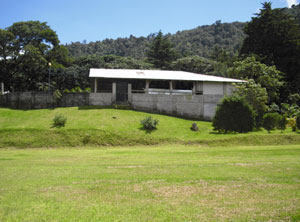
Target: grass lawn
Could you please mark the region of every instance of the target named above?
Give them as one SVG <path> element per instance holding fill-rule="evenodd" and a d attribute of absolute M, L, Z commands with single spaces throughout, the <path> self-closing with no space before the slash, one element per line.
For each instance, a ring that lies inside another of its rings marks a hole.
<path fill-rule="evenodd" d="M 300 221 L 300 145 L 264 146 L 243 146 L 213 147 L 176 145 L 113 147 L 58 148 L 15 149 L 9 148 L 0 149 L 0 221 L 28 221 L 32 222 L 51 221 Z"/>
<path fill-rule="evenodd" d="M 80 146 L 131 145 L 168 144 L 172 143 L 183 144 L 197 144 L 213 146 L 236 145 L 279 145 L 300 144 L 300 134 L 293 132 L 289 128 L 283 133 L 277 130 L 269 134 L 264 130 L 245 134 L 218 134 L 212 131 L 212 127 L 210 122 L 196 121 L 187 120 L 179 118 L 155 114 L 151 114 L 155 118 L 159 120 L 159 125 L 157 130 L 150 132 L 146 131 L 141 128 L 140 121 L 150 114 L 131 110 L 123 110 L 104 108 L 76 107 L 64 108 L 33 110 L 15 110 L 4 108 L 0 108 L 0 148 L 13 147 L 21 148 L 36 147 L 76 147 Z M 55 128 L 51 128 L 52 120 L 56 114 L 62 114 L 67 117 L 67 123 L 65 127 L 60 129 Z M 199 128 L 198 132 L 191 131 L 190 128 L 193 122 L 196 122 Z"/>

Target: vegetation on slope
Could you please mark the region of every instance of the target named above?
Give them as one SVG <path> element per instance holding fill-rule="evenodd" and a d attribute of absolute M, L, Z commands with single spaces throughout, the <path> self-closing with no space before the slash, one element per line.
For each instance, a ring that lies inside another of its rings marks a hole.
<path fill-rule="evenodd" d="M 246 23 L 237 22 L 229 23 L 223 23 L 220 21 L 215 21 L 217 22 L 211 25 L 200 26 L 194 29 L 182 31 L 179 31 L 175 34 L 168 34 L 166 35 L 175 46 L 175 48 L 181 56 L 187 56 L 196 55 L 208 58 L 214 51 L 216 47 L 221 48 L 232 54 L 238 51 L 245 36 L 242 30 Z M 111 54 L 121 56 L 132 57 L 138 59 L 145 58 L 147 47 L 154 38 L 156 34 L 151 34 L 146 37 L 136 37 L 131 35 L 129 38 L 119 38 L 115 40 L 111 39 L 104 39 L 106 40 L 87 43 L 83 43 L 77 42 L 66 45 L 72 57 L 78 57 L 95 54 L 103 56 Z"/>
<path fill-rule="evenodd" d="M 149 131 L 143 129 L 140 121 L 150 115 L 146 113 L 131 110 L 119 110 L 111 108 L 89 107 L 74 107 L 72 108 L 65 108 L 34 110 L 14 110 L 3 108 L 0 109 L 0 147 L 49 147 L 68 146 L 105 145 L 145 145 L 167 143 L 192 144 L 200 144 L 213 146 L 218 145 L 242 144 L 247 145 L 282 144 L 300 144 L 300 136 L 289 128 L 284 134 L 279 131 L 274 131 L 270 135 L 265 131 L 254 132 L 246 134 L 218 134 L 212 130 L 211 122 L 186 120 L 179 118 L 155 114 L 151 115 L 160 122 L 157 130 Z M 52 128 L 52 120 L 56 114 L 61 114 L 67 117 L 67 123 L 65 127 L 57 128 Z M 199 126 L 199 131 L 195 132 L 190 129 L 191 125 L 195 122 Z"/>

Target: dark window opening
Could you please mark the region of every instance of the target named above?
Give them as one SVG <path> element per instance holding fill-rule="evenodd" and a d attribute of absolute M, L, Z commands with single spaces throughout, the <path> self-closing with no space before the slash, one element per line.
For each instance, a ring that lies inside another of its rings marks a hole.
<path fill-rule="evenodd" d="M 160 89 L 168 89 L 170 88 L 169 81 L 158 81 L 154 80 L 156 81 L 151 81 L 149 87 L 149 88 Z"/>
<path fill-rule="evenodd" d="M 112 93 L 112 85 L 113 81 L 109 79 L 99 79 L 98 81 L 97 88 L 97 92 Z"/>
<path fill-rule="evenodd" d="M 177 81 L 176 80 L 174 89 L 183 90 L 192 90 L 193 88 L 193 82 L 183 81 Z"/>

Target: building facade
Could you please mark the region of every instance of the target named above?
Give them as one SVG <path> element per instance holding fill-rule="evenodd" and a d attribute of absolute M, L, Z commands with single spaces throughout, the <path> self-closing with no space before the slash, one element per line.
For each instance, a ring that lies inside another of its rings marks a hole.
<path fill-rule="evenodd" d="M 90 95 L 88 104 L 96 105 L 129 104 L 133 109 L 138 110 L 173 115 L 188 118 L 207 120 L 211 120 L 215 113 L 216 107 L 223 97 L 231 94 L 234 88 L 233 83 L 241 83 L 245 81 L 235 79 L 178 71 L 146 70 L 103 69 L 91 69 L 89 75 L 93 83 L 93 91 Z"/>

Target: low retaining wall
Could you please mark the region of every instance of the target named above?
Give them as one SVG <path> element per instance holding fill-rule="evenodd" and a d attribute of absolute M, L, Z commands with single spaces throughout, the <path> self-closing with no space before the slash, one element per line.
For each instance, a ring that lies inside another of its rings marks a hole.
<path fill-rule="evenodd" d="M 220 101 L 223 96 L 221 95 L 166 95 L 144 94 L 132 94 L 132 98 L 131 104 L 134 110 L 139 110 L 146 111 L 155 112 L 190 118 L 197 119 L 211 120 L 215 114 L 215 110 L 217 105 Z"/>
<path fill-rule="evenodd" d="M 130 94 L 129 99 L 129 103 L 133 109 L 138 110 L 172 115 L 184 117 L 188 118 L 210 120 L 213 118 L 217 104 L 219 103 L 223 95 L 173 95 L 151 94 Z M 11 93 L 0 96 L 0 106 L 4 106 L 19 109 L 36 109 L 62 107 L 83 106 L 95 105 L 93 106 L 111 106 L 114 102 L 114 98 L 112 93 L 67 93 L 62 95 L 61 99 L 57 100 L 54 97 L 52 93 L 44 92 L 19 92 L 15 93 Z"/>
<path fill-rule="evenodd" d="M 111 99 L 112 98 L 111 93 L 101 94 L 102 95 L 91 93 L 67 93 L 63 94 L 61 98 L 58 100 L 55 99 L 52 93 L 46 92 L 17 92 L 15 93 L 11 93 L 4 95 L 0 96 L 0 105 L 3 106 L 18 109 L 38 109 L 47 108 L 64 107 L 83 106 L 94 105 L 107 106 L 112 104 Z"/>

